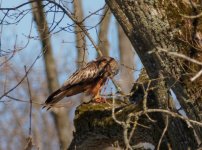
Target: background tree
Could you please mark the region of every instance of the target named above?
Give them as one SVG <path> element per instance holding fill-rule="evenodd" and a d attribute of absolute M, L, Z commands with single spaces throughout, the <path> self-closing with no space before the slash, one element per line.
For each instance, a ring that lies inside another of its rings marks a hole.
<path fill-rule="evenodd" d="M 82 31 L 78 26 L 78 25 L 75 26 L 76 42 L 77 46 L 76 46 L 78 50 L 77 59 L 78 63 L 78 67 L 83 66 L 87 61 L 87 53 L 86 44 L 85 35 Z M 72 2 L 74 3 L 74 13 L 75 17 L 80 24 L 81 25 L 83 26 L 83 13 L 82 4 L 80 0 L 76 0 Z"/>
<path fill-rule="evenodd" d="M 99 34 L 99 41 L 98 45 L 104 56 L 109 56 L 109 51 L 110 53 L 109 49 L 110 49 L 108 37 L 108 32 L 110 23 L 111 13 L 108 7 L 105 7 L 104 13 L 103 14 L 103 18 L 102 16 L 100 25 Z"/>
<path fill-rule="evenodd" d="M 45 66 L 46 70 L 46 74 L 49 92 L 50 93 L 51 93 L 57 89 L 59 87 L 58 78 L 56 67 L 56 65 L 53 57 L 50 39 L 49 31 L 48 27 L 44 14 L 42 5 L 42 1 L 38 0 L 34 3 L 30 3 L 32 4 L 32 8 L 34 19 L 37 25 L 41 40 L 42 44 L 42 48 L 44 59 Z M 68 114 L 68 111 L 63 109 L 60 109 L 60 110 L 56 112 L 58 113 L 52 112 L 52 114 L 54 118 L 56 129 L 58 131 L 58 135 L 60 144 L 60 149 L 63 150 L 67 149 L 69 141 L 71 140 L 71 137 L 69 132 L 70 126 Z"/>
<path fill-rule="evenodd" d="M 124 32 L 120 25 L 118 23 L 118 30 L 119 42 L 120 60 L 121 67 L 120 68 L 120 77 L 122 81 L 120 81 L 120 86 L 121 84 L 122 90 L 123 90 L 127 93 L 129 93 L 132 87 L 133 83 L 134 79 L 133 73 L 135 68 L 134 63 L 134 57 L 135 55 L 132 49 L 132 46 L 130 42 Z"/>

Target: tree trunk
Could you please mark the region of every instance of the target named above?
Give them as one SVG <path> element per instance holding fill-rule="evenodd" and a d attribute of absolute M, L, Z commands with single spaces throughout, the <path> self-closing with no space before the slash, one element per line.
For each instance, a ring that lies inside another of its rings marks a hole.
<path fill-rule="evenodd" d="M 59 87 L 59 84 L 57 79 L 58 75 L 57 77 L 56 65 L 53 57 L 51 45 L 50 41 L 48 25 L 47 24 L 43 10 L 42 3 L 42 1 L 38 0 L 34 3 L 30 3 L 32 4 L 32 8 L 34 19 L 37 25 L 41 40 L 44 54 L 44 61 L 46 70 L 46 74 L 48 86 L 49 93 L 51 93 Z M 70 139 L 69 133 L 70 135 L 69 128 L 69 123 L 68 114 L 66 110 L 60 110 L 56 113 L 52 112 L 53 117 L 54 117 L 56 128 L 58 132 L 58 135 L 60 143 L 60 149 L 62 150 L 67 149 Z"/>
<path fill-rule="evenodd" d="M 202 117 L 200 114 L 200 107 L 197 103 L 201 103 L 201 90 L 196 89 L 200 89 L 201 83 L 201 76 L 199 80 L 200 82 L 195 81 L 191 82 L 189 79 L 191 74 L 195 74 L 199 71 L 200 67 L 195 67 L 198 65 L 188 65 L 189 71 L 183 66 L 187 66 L 184 60 L 178 59 L 171 57 L 164 53 L 160 53 L 156 52 L 159 48 L 164 49 L 168 51 L 180 52 L 185 54 L 189 54 L 190 48 L 186 42 L 182 42 L 178 39 L 182 38 L 179 36 L 183 34 L 185 38 L 187 34 L 186 30 L 189 25 L 193 27 L 190 28 L 197 28 L 189 24 L 185 24 L 185 20 L 183 18 L 179 13 L 180 12 L 188 14 L 192 14 L 194 9 L 192 5 L 188 2 L 163 1 L 154 1 L 152 0 L 149 2 L 142 0 L 138 1 L 132 1 L 106 0 L 108 5 L 126 34 L 130 40 L 133 46 L 140 58 L 148 74 L 151 79 L 156 79 L 161 72 L 166 80 L 167 87 L 173 90 L 177 97 L 182 107 L 185 111 L 187 115 L 190 119 L 196 120 L 200 122 L 202 121 Z M 196 133 L 200 140 L 202 139 L 202 130 L 197 125 L 193 125 Z M 194 4 L 194 6 L 202 7 L 200 5 Z M 151 54 L 148 53 L 152 51 L 156 51 Z M 187 2 L 190 5 L 186 5 Z M 199 51 L 195 52 L 199 54 Z"/>
<path fill-rule="evenodd" d="M 119 43 L 120 61 L 121 66 L 120 69 L 120 84 L 122 89 L 125 93 L 129 93 L 129 92 L 131 89 L 134 82 L 134 78 L 133 76 L 135 67 L 134 66 L 134 52 L 132 50 L 132 46 L 128 38 L 125 34 L 123 30 L 119 24 L 118 25 L 118 29 Z"/>
<path fill-rule="evenodd" d="M 87 53 L 86 44 L 85 35 L 80 28 L 76 24 L 75 28 L 76 40 L 76 45 L 78 52 L 77 54 L 78 68 L 84 65 L 87 61 Z M 74 13 L 75 17 L 79 23 L 80 22 L 83 20 L 83 12 L 81 0 L 75 0 L 73 1 L 74 5 Z M 82 21 L 81 26 L 83 23 Z"/>
<path fill-rule="evenodd" d="M 100 49 L 104 56 L 109 56 L 109 46 L 108 35 L 109 23 L 110 25 L 111 11 L 110 13 L 109 7 L 106 7 L 104 11 L 103 16 L 101 19 L 102 23 L 101 21 L 99 33 L 99 39 L 98 39 L 99 41 L 98 45 Z"/>

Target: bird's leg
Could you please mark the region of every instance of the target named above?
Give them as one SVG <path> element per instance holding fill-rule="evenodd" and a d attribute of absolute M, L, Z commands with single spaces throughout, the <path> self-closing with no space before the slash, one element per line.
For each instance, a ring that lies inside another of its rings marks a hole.
<path fill-rule="evenodd" d="M 95 96 L 94 95 L 93 101 L 97 103 L 105 103 L 106 101 L 106 99 L 100 96 L 100 92 L 99 90 Z"/>

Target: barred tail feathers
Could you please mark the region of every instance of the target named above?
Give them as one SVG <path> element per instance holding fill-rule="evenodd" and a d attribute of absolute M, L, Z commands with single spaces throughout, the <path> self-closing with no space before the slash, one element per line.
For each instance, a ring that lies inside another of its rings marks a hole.
<path fill-rule="evenodd" d="M 50 95 L 45 102 L 45 104 L 52 104 L 56 103 L 65 97 L 66 93 L 65 95 L 65 91 L 63 91 L 60 89 L 57 90 Z"/>

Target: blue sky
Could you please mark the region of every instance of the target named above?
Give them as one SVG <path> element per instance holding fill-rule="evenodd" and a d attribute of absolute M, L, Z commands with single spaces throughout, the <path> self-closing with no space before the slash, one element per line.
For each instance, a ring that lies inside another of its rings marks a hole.
<path fill-rule="evenodd" d="M 3 26 L 2 35 L 1 49 L 12 49 L 17 37 L 17 46 L 22 47 L 22 45 L 26 45 L 28 41 L 26 36 L 29 34 L 31 25 L 32 27 L 31 35 L 36 36 L 38 35 L 35 24 L 32 25 L 32 17 L 31 13 L 28 13 L 17 25 L 7 26 Z M 57 33 L 51 36 L 52 45 L 54 53 L 55 58 L 67 55 L 68 52 L 68 58 L 66 58 L 67 65 L 73 61 L 75 63 L 76 58 L 75 37 L 74 33 L 62 32 Z M 26 62 L 30 62 L 38 55 L 40 51 L 41 45 L 39 40 L 30 40 L 29 44 L 24 50 L 17 54 L 13 61 L 18 61 L 22 62 L 22 60 Z M 113 53 L 113 56 L 118 59 L 118 43 L 117 33 L 115 25 L 116 21 L 112 16 L 108 37 L 111 44 L 110 47 L 110 52 Z M 90 0 L 83 1 L 84 15 L 86 16 L 104 6 L 104 0 L 97 0 L 95 3 Z M 99 22 L 102 11 L 100 11 L 98 15 L 94 15 L 86 20 L 85 24 L 88 26 L 94 26 Z M 26 1 L 3 0 L 1 7 L 11 7 L 16 6 Z M 91 43 L 87 39 L 88 49 L 88 57 L 90 61 L 95 58 L 97 54 Z M 93 39 L 97 42 L 97 35 L 96 30 L 99 31 L 99 26 L 95 29 L 88 30 Z M 67 22 L 71 24 L 71 21 L 66 15 L 64 21 L 61 22 L 60 26 L 66 25 Z M 51 22 L 52 17 L 50 14 L 47 18 L 48 22 Z M 31 6 L 27 5 L 23 7 L 20 10 L 27 9 Z M 41 60 L 38 64 L 39 65 L 41 64 Z M 61 16 L 59 13 L 57 17 Z M 2 15 L 0 13 L 0 18 Z M 70 7 L 71 10 L 71 6 Z"/>

